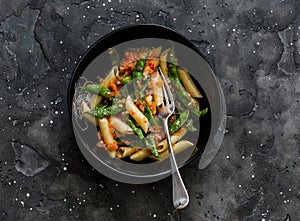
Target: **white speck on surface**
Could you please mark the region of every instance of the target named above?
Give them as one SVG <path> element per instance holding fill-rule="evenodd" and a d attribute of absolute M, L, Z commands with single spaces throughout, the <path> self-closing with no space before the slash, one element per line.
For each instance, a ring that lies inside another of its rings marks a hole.
<path fill-rule="evenodd" d="M 21 204 L 24 208 L 24 201 L 20 201 Z"/>
<path fill-rule="evenodd" d="M 153 214 L 153 217 L 156 218 L 158 216 L 155 214 Z"/>
<path fill-rule="evenodd" d="M 176 21 L 176 18 L 173 18 L 174 21 Z"/>
<path fill-rule="evenodd" d="M 49 123 L 52 124 L 53 124 L 53 120 L 50 120 Z"/>
<path fill-rule="evenodd" d="M 241 188 L 241 185 L 238 185 L 239 188 Z"/>
<path fill-rule="evenodd" d="M 253 49 L 253 53 L 256 53 L 255 49 L 254 51 Z"/>
<path fill-rule="evenodd" d="M 217 25 L 213 24 L 212 23 L 212 27 L 215 27 Z"/>
<path fill-rule="evenodd" d="M 67 169 L 67 167 L 63 167 L 63 170 L 66 171 Z"/>
<path fill-rule="evenodd" d="M 30 194 L 28 193 L 26 193 L 26 197 L 30 197 Z"/>
<path fill-rule="evenodd" d="M 226 158 L 229 159 L 230 158 L 227 154 Z"/>
<path fill-rule="evenodd" d="M 252 133 L 249 129 L 248 133 L 251 134 Z"/>
<path fill-rule="evenodd" d="M 191 28 L 188 28 L 188 32 L 191 33 L 192 33 L 192 32 Z"/>
<path fill-rule="evenodd" d="M 64 42 L 62 41 L 58 42 L 61 44 Z"/>
<path fill-rule="evenodd" d="M 16 181 L 14 179 L 13 183 L 16 184 Z"/>
<path fill-rule="evenodd" d="M 42 123 L 39 125 L 42 127 L 45 125 Z"/>
<path fill-rule="evenodd" d="M 102 4 L 103 8 L 106 4 L 104 3 Z"/>
<path fill-rule="evenodd" d="M 234 28 L 231 30 L 234 32 L 237 30 Z"/>
<path fill-rule="evenodd" d="M 118 204 L 115 206 L 118 208 L 121 206 Z"/>
<path fill-rule="evenodd" d="M 133 195 L 135 192 L 133 189 L 132 191 Z"/>
<path fill-rule="evenodd" d="M 34 209 L 31 207 L 28 209 L 31 211 Z"/>
<path fill-rule="evenodd" d="M 100 17 L 102 16 L 98 15 L 98 19 L 102 18 Z"/>
<path fill-rule="evenodd" d="M 111 211 L 114 209 L 111 207 L 108 209 Z"/>
<path fill-rule="evenodd" d="M 252 177 L 253 180 L 255 177 L 255 175 L 250 176 Z"/>
<path fill-rule="evenodd" d="M 284 193 L 282 192 L 278 193 L 281 195 Z"/>
<path fill-rule="evenodd" d="M 242 156 L 242 159 L 245 159 L 245 156 Z"/>
<path fill-rule="evenodd" d="M 65 198 L 64 201 L 65 202 L 68 200 Z"/>
<path fill-rule="evenodd" d="M 287 191 L 291 192 L 293 190 L 291 188 Z"/>
<path fill-rule="evenodd" d="M 84 15 L 81 17 L 86 18 L 86 16 Z"/>
<path fill-rule="evenodd" d="M 231 43 L 228 43 L 227 46 L 230 47 L 231 47 Z"/>
<path fill-rule="evenodd" d="M 58 114 L 58 111 L 55 111 L 55 114 Z"/>

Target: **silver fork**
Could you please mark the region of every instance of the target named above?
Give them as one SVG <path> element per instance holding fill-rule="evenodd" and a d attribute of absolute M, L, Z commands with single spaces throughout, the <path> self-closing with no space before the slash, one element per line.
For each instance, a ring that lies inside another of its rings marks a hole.
<path fill-rule="evenodd" d="M 160 75 L 164 82 L 163 88 L 163 92 L 164 100 L 163 104 L 159 111 L 159 115 L 163 122 L 165 132 L 169 149 L 171 165 L 172 173 L 173 195 L 173 204 L 176 209 L 181 209 L 187 206 L 189 202 L 189 196 L 180 174 L 178 168 L 174 154 L 168 128 L 168 118 L 172 115 L 175 110 L 175 104 L 172 93 L 171 92 L 166 79 L 162 73 L 161 69 L 159 68 L 158 67 L 158 71 Z"/>

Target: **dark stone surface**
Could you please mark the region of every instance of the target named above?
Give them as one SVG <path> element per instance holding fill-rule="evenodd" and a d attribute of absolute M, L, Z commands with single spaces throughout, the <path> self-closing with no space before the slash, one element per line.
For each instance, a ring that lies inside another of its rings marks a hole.
<path fill-rule="evenodd" d="M 140 1 L 129 0 L 113 1 L 44 1 L 40 0 L 32 1 L 1 0 L 0 5 L 0 115 L 1 119 L 0 136 L 0 220 L 99 220 L 103 221 L 124 220 L 270 220 L 300 220 L 300 214 L 300 139 L 300 17 L 299 0 L 258 1 L 222 0 L 203 1 L 191 0 L 160 1 L 156 0 Z M 76 144 L 67 112 L 66 90 L 72 72 L 81 54 L 100 37 L 114 29 L 130 24 L 155 23 L 168 26 L 183 34 L 197 45 L 216 73 L 224 89 L 228 111 L 227 130 L 221 150 L 208 168 L 199 171 L 196 162 L 181 170 L 191 197 L 190 205 L 182 211 L 174 211 L 171 202 L 171 178 L 145 185 L 132 185 L 115 182 L 98 173 L 85 161 Z M 32 163 L 29 159 L 35 159 L 36 163 Z"/>

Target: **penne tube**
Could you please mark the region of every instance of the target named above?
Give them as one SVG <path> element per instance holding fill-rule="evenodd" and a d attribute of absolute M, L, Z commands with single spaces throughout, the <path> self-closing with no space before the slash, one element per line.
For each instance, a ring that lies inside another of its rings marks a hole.
<path fill-rule="evenodd" d="M 116 150 L 118 147 L 116 140 L 114 140 L 113 133 L 112 135 L 111 131 L 109 127 L 108 120 L 105 118 L 101 118 L 103 119 L 98 119 L 98 122 L 100 129 L 101 134 L 103 138 L 104 143 L 105 143 L 108 150 L 111 151 Z"/>
<path fill-rule="evenodd" d="M 175 155 L 176 154 L 194 145 L 194 144 L 189 141 L 185 140 L 183 140 L 173 145 L 173 150 Z M 164 152 L 160 153 L 160 158 L 156 158 L 156 160 L 162 160 L 166 159 L 169 155 L 169 151 L 167 148 Z M 155 159 L 154 155 L 153 158 L 151 155 L 151 159 Z"/>
<path fill-rule="evenodd" d="M 195 98 L 192 97 L 192 99 L 197 109 L 200 110 L 200 106 L 199 101 Z"/>
<path fill-rule="evenodd" d="M 89 121 L 95 125 L 98 126 L 98 122 L 96 118 L 93 116 L 85 112 L 87 112 L 91 110 L 89 106 L 83 101 L 82 101 L 81 105 L 81 109 L 83 117 L 84 117 Z"/>
<path fill-rule="evenodd" d="M 136 152 L 137 152 L 138 149 L 133 147 L 120 147 L 117 151 L 116 156 L 119 158 L 123 158 L 129 156 L 130 156 Z"/>
<path fill-rule="evenodd" d="M 149 127 L 148 122 L 148 120 L 144 115 L 136 106 L 132 100 L 130 96 L 128 96 L 126 100 L 125 107 L 127 111 L 134 120 L 138 123 L 145 133 L 147 133 Z"/>
<path fill-rule="evenodd" d="M 192 97 L 200 98 L 204 97 L 202 95 L 194 83 L 189 73 L 185 70 L 181 68 L 177 68 L 178 74 L 178 75 L 186 90 Z"/>
<path fill-rule="evenodd" d="M 154 87 L 153 88 L 154 101 L 156 106 L 160 106 L 163 102 L 163 92 L 162 85 L 163 87 L 163 82 L 160 76 L 159 75 L 158 73 L 153 79 L 152 77 Z"/>
<path fill-rule="evenodd" d="M 107 87 L 108 87 L 111 81 L 113 81 L 114 78 L 115 80 L 115 75 L 117 75 L 119 71 L 118 66 L 114 66 L 109 72 L 108 74 L 103 81 L 101 85 Z"/>
<path fill-rule="evenodd" d="M 114 151 L 108 151 L 108 153 L 111 158 L 115 158 L 116 156 L 116 150 L 112 150 Z"/>
<path fill-rule="evenodd" d="M 148 58 L 149 56 L 150 60 L 152 58 L 156 58 L 160 55 L 162 47 L 156 47 L 158 48 L 154 48 L 150 50 Z"/>
<path fill-rule="evenodd" d="M 132 128 L 120 119 L 118 117 L 112 116 L 110 118 L 110 122 L 113 127 L 117 130 L 122 133 L 126 133 L 133 132 Z"/>
<path fill-rule="evenodd" d="M 177 142 L 182 139 L 183 136 L 187 133 L 187 129 L 184 127 L 182 128 L 171 136 L 170 139 L 171 137 L 171 143 L 173 144 Z M 157 149 L 159 153 L 161 153 L 167 150 L 168 148 L 167 140 L 165 138 L 164 140 L 160 142 L 157 146 Z"/>
<path fill-rule="evenodd" d="M 143 160 L 151 154 L 149 153 L 151 153 L 149 149 L 142 149 L 140 150 L 135 153 L 131 155 L 130 159 L 136 161 L 141 161 Z"/>
<path fill-rule="evenodd" d="M 160 67 L 162 71 L 165 76 L 168 76 L 168 72 L 167 61 L 167 56 L 169 52 L 170 49 L 168 49 L 163 52 L 162 53 L 160 57 Z"/>
<path fill-rule="evenodd" d="M 101 96 L 97 94 L 93 94 L 90 100 L 90 105 L 91 109 L 95 109 L 96 105 L 97 107 L 98 105 L 101 101 L 102 100 L 102 96 Z"/>

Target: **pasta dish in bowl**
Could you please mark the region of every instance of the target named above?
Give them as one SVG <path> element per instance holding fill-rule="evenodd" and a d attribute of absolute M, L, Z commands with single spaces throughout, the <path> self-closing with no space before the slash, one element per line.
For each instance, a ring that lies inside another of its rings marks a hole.
<path fill-rule="evenodd" d="M 74 73 L 70 88 L 72 96 L 71 111 L 73 127 L 76 140 L 83 154 L 92 165 L 103 174 L 120 181 L 130 183 L 144 183 L 156 181 L 170 175 L 171 171 L 169 162 L 165 160 L 169 154 L 168 148 L 161 120 L 158 116 L 159 111 L 163 101 L 162 80 L 158 73 L 159 67 L 167 80 L 175 101 L 175 110 L 168 123 L 171 140 L 177 163 L 180 167 L 200 155 L 209 139 L 211 131 L 211 107 L 206 90 L 202 86 L 209 78 L 201 78 L 201 69 L 195 61 L 199 59 L 199 55 L 189 47 L 180 42 L 169 39 L 151 36 L 147 38 L 129 39 L 107 46 L 100 41 L 86 53 Z M 101 50 L 94 50 L 101 45 Z"/>

